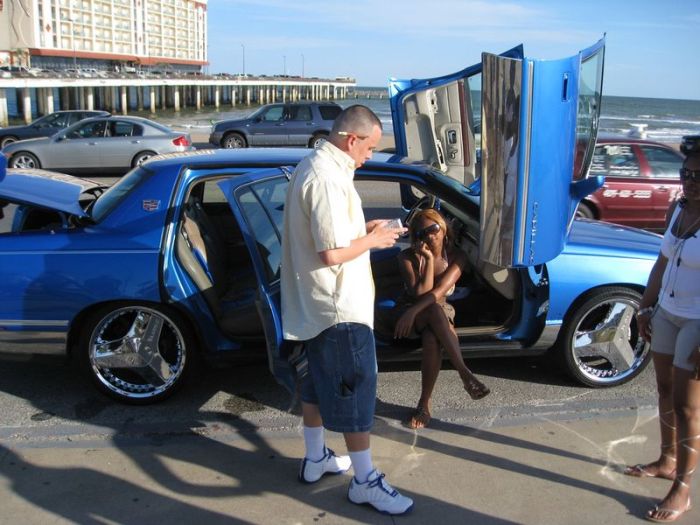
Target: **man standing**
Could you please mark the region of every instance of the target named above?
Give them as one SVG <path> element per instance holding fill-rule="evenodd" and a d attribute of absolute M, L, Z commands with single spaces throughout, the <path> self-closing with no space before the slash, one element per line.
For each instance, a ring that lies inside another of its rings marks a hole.
<path fill-rule="evenodd" d="M 381 512 L 400 515 L 412 509 L 413 501 L 392 488 L 373 466 L 370 449 L 370 433 L 375 409 L 377 369 L 373 331 L 374 287 L 368 250 L 393 246 L 402 230 L 385 227 L 386 221 L 371 221 L 365 224 L 360 198 L 353 185 L 354 171 L 370 158 L 381 138 L 382 126 L 376 115 L 365 106 L 355 105 L 344 110 L 337 118 L 327 141 L 299 163 L 292 177 L 285 204 L 281 277 L 283 330 L 286 339 L 304 341 L 309 372 L 300 382 L 306 453 L 300 467 L 299 478 L 301 482 L 314 483 L 327 473 L 342 473 L 353 467 L 354 473 L 347 496 L 354 503 L 371 505 Z M 324 428 L 344 434 L 349 456 L 338 456 L 325 447 Z"/>

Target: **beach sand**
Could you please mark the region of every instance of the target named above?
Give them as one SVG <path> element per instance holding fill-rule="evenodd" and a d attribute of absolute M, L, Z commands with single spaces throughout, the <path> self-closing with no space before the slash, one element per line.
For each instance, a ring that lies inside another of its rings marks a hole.
<path fill-rule="evenodd" d="M 198 149 L 206 149 L 214 147 L 208 143 L 209 136 L 209 132 L 190 131 L 190 135 L 194 145 Z M 377 150 L 379 152 L 389 149 L 393 150 L 395 146 L 394 138 L 393 134 L 384 134 L 378 145 Z"/>

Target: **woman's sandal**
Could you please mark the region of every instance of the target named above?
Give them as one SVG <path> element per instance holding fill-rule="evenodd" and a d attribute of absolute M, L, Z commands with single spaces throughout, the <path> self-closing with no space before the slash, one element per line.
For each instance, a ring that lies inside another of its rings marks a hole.
<path fill-rule="evenodd" d="M 623 470 L 623 474 L 628 476 L 642 478 L 657 478 L 661 479 L 674 480 L 676 476 L 676 471 L 674 468 L 669 474 L 665 474 L 658 472 L 655 475 L 647 470 L 652 464 L 637 464 L 633 466 L 628 466 Z"/>
<path fill-rule="evenodd" d="M 476 378 L 471 378 L 464 386 L 464 388 L 473 400 L 479 400 L 485 397 L 490 393 L 490 389 Z"/>
<path fill-rule="evenodd" d="M 649 510 L 645 516 L 647 520 L 654 522 L 661 523 L 665 523 L 674 522 L 684 514 L 692 509 L 692 505 L 691 504 L 689 499 L 685 508 L 681 510 L 670 509 L 666 508 L 660 508 L 657 504 L 653 509 Z M 665 513 L 669 515 L 664 518 L 657 517 L 659 513 Z"/>
<path fill-rule="evenodd" d="M 418 406 L 414 411 L 410 419 L 407 423 L 407 426 L 412 429 L 418 429 L 427 427 L 431 419 L 431 415 L 429 411 L 424 407 Z"/>

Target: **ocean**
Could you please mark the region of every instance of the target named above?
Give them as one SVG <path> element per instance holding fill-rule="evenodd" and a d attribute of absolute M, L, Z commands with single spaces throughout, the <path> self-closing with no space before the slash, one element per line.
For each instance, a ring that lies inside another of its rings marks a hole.
<path fill-rule="evenodd" d="M 690 134 L 700 134 L 700 100 L 659 99 L 615 96 L 603 96 L 601 115 L 599 126 L 599 135 L 626 135 L 641 127 L 649 140 L 672 144 L 679 144 L 682 136 Z M 154 118 L 148 111 L 130 110 L 130 114 L 151 118 L 176 129 L 188 130 L 192 132 L 209 132 L 212 121 L 241 118 L 254 111 L 256 107 L 227 107 L 223 105 L 217 110 L 212 107 L 204 107 L 200 112 L 188 107 L 177 113 L 172 110 L 159 110 Z M 385 132 L 391 132 L 392 128 L 391 114 L 386 89 L 357 87 L 357 91 L 364 96 L 357 98 L 352 98 L 336 101 L 344 107 L 357 103 L 367 105 L 376 113 L 383 123 Z M 16 97 L 12 93 L 8 93 L 8 112 L 13 123 L 20 124 Z M 135 95 L 129 98 L 135 101 Z"/>

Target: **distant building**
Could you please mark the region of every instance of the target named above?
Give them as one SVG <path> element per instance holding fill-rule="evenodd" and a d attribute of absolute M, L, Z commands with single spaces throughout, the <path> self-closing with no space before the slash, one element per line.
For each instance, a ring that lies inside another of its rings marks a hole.
<path fill-rule="evenodd" d="M 186 71 L 199 71 L 207 63 L 207 0 L 0 0 L 0 65 L 20 65 L 44 68 L 62 69 L 71 67 L 115 70 L 125 68 L 129 71 L 143 66 Z"/>

